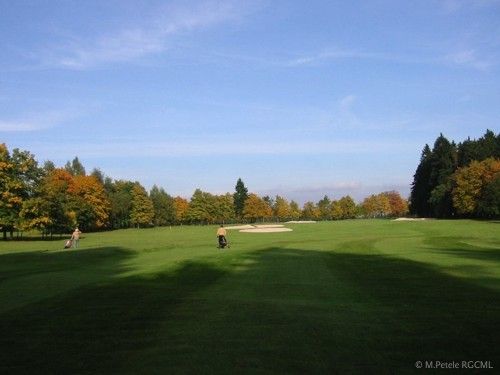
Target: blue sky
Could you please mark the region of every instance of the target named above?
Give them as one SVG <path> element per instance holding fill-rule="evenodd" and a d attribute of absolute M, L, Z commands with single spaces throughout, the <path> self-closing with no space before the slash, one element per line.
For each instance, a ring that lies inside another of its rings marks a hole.
<path fill-rule="evenodd" d="M 369 194 L 395 188 L 406 196 L 424 144 L 433 142 L 441 132 L 454 141 L 480 137 L 488 127 L 498 133 L 500 121 L 500 0 L 354 1 L 42 1 L 0 1 L 0 142 L 33 152 L 39 161 L 51 160 L 60 166 L 77 155 L 89 171 L 96 166 L 112 178 L 138 180 L 149 189 L 155 183 L 171 194 L 189 197 L 196 187 L 214 193 L 232 192 L 239 176 L 250 190 L 259 194 L 279 194 L 299 201 L 318 200 L 325 194 L 336 199 L 348 193 L 358 200 Z"/>

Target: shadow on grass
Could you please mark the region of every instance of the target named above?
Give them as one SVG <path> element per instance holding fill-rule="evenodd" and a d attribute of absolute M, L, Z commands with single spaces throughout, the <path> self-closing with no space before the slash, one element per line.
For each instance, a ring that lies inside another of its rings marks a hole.
<path fill-rule="evenodd" d="M 426 244 L 431 247 L 432 251 L 449 255 L 454 255 L 458 257 L 496 262 L 500 262 L 500 248 L 497 243 L 491 242 L 491 247 L 480 246 L 471 244 L 463 241 L 459 238 L 455 237 L 442 237 L 432 237 L 427 240 Z M 493 247 L 495 244 L 497 247 Z"/>
<path fill-rule="evenodd" d="M 175 272 L 122 278 L 109 278 L 104 282 L 75 289 L 69 293 L 0 314 L 0 372 L 99 373 L 238 372 L 319 373 L 376 370 L 383 372 L 412 371 L 416 360 L 498 360 L 497 340 L 500 334 L 500 293 L 442 273 L 420 263 L 383 256 L 271 248 L 266 250 L 235 256 L 229 270 L 205 263 L 191 262 L 182 264 Z M 115 262 L 117 269 L 108 264 L 110 274 L 120 273 L 119 262 Z M 91 258 L 82 261 L 88 267 L 101 261 Z M 117 251 L 117 260 L 127 256 Z"/>
<path fill-rule="evenodd" d="M 96 268 L 107 267 L 107 276 L 99 282 L 79 287 L 70 292 L 3 313 L 0 318 L 0 373 L 96 373 L 115 373 L 129 354 L 150 346 L 156 341 L 158 326 L 162 324 L 169 310 L 184 298 L 200 288 L 207 287 L 222 275 L 222 271 L 195 263 L 186 263 L 172 274 L 157 274 L 150 277 L 116 277 L 124 270 L 120 263 L 130 256 L 128 251 L 117 248 L 45 254 L 25 254 L 7 255 L 0 257 L 8 264 L 29 264 L 17 273 L 12 270 L 8 278 L 25 276 L 30 272 L 57 272 L 66 267 L 79 267 L 91 273 L 97 272 Z"/>
<path fill-rule="evenodd" d="M 30 251 L 2 254 L 0 254 L 0 282 L 30 275 L 49 273 L 60 271 L 67 271 L 73 269 L 80 269 L 88 266 L 92 268 L 106 266 L 110 266 L 110 274 L 116 271 L 115 263 L 130 257 L 133 254 L 128 250 L 117 247 L 106 247 L 104 248 L 95 248 L 46 251 Z"/>

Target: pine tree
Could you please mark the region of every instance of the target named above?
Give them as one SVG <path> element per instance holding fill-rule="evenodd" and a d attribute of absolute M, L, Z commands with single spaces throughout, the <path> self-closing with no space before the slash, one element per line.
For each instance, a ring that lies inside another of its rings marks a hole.
<path fill-rule="evenodd" d="M 235 192 L 233 196 L 234 200 L 234 210 L 237 217 L 237 218 L 241 218 L 243 216 L 243 212 L 245 205 L 245 201 L 247 200 L 248 196 L 248 191 L 240 177 L 237 181 L 235 188 Z"/>
<path fill-rule="evenodd" d="M 430 159 L 430 169 L 429 184 L 431 188 L 431 194 L 429 200 L 430 207 L 434 216 L 439 217 L 451 217 L 454 213 L 451 191 L 452 191 L 452 176 L 457 166 L 457 154 L 455 142 L 450 142 L 441 133 L 435 142 Z"/>
<path fill-rule="evenodd" d="M 435 186 L 431 186 L 431 179 L 433 154 L 428 145 L 426 144 L 422 152 L 419 164 L 415 172 L 411 190 L 410 201 L 410 213 L 418 216 L 425 217 L 432 216 L 429 200 L 431 196 L 431 192 Z"/>
<path fill-rule="evenodd" d="M 84 167 L 77 157 L 75 157 L 70 164 L 69 160 L 65 166 L 65 170 L 69 172 L 71 175 L 76 176 L 85 176 L 86 172 Z"/>

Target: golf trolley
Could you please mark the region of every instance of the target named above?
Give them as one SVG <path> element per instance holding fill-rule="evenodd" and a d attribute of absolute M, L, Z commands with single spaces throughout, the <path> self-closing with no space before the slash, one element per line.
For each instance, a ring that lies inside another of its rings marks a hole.
<path fill-rule="evenodd" d="M 219 237 L 218 235 L 218 248 L 220 249 L 224 249 L 225 247 L 230 248 L 230 246 L 225 236 L 220 235 Z"/>

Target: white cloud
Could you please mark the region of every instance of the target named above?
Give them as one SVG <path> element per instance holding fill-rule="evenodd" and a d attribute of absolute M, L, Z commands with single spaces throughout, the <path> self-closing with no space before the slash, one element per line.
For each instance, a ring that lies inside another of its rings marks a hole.
<path fill-rule="evenodd" d="M 27 122 L 19 121 L 4 121 L 0 120 L 0 132 L 20 132 L 29 131 L 40 130 L 40 126 L 36 124 Z"/>
<path fill-rule="evenodd" d="M 341 49 L 336 48 L 334 49 L 327 49 L 322 52 L 310 55 L 303 56 L 283 62 L 282 65 L 290 67 L 308 66 L 315 65 L 329 61 L 333 60 L 348 59 L 374 59 L 385 60 L 391 57 L 382 54 L 362 52 L 362 51 L 351 50 Z"/>
<path fill-rule="evenodd" d="M 351 94 L 349 95 L 348 95 L 339 100 L 339 107 L 341 111 L 350 111 L 356 99 L 356 96 L 352 94 Z"/>
<path fill-rule="evenodd" d="M 189 7 L 180 3 L 161 9 L 154 18 L 148 20 L 147 24 L 116 31 L 93 38 L 74 38 L 60 45 L 51 47 L 43 53 L 42 59 L 45 66 L 73 69 L 86 69 L 110 63 L 133 61 L 149 55 L 163 52 L 172 47 L 171 42 L 173 37 L 233 20 L 237 20 L 254 8 L 250 6 L 233 1 L 205 1 Z"/>
<path fill-rule="evenodd" d="M 52 128 L 62 124 L 63 123 L 79 116 L 79 111 L 75 110 L 54 110 L 40 113 L 34 115 L 30 115 L 25 118 L 8 120 L 0 120 L 0 132 L 31 132 L 44 130 Z"/>
<path fill-rule="evenodd" d="M 463 50 L 445 56 L 445 61 L 452 64 L 466 66 L 474 68 L 480 70 L 486 70 L 491 67 L 492 64 L 488 61 L 485 60 L 478 57 L 476 53 L 473 49 L 469 49 Z"/>
<path fill-rule="evenodd" d="M 332 51 L 322 52 L 311 55 L 307 55 L 290 60 L 284 61 L 278 64 L 284 66 L 294 68 L 299 67 L 316 66 L 343 59 L 367 60 L 394 63 L 403 64 L 432 65 L 454 64 L 472 68 L 479 70 L 486 70 L 495 64 L 478 56 L 477 52 L 473 49 L 465 49 L 448 54 L 443 57 L 437 53 L 433 56 L 408 56 L 397 54 L 384 53 L 337 49 Z"/>

